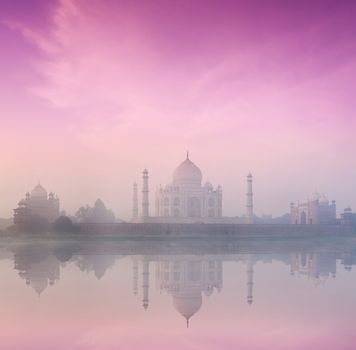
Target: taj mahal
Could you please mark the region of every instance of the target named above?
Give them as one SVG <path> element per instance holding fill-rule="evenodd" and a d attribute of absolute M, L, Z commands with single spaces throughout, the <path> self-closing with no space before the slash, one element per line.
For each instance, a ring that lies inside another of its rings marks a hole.
<path fill-rule="evenodd" d="M 222 202 L 222 187 L 219 185 L 215 187 L 207 180 L 203 185 L 203 174 L 199 167 L 190 160 L 188 151 L 185 160 L 174 170 L 173 175 L 172 182 L 163 187 L 159 186 L 156 190 L 155 195 L 155 216 L 150 216 L 149 185 L 149 177 L 148 170 L 144 169 L 142 175 L 142 201 L 141 212 L 139 215 L 138 194 L 138 188 L 137 183 L 134 183 L 133 190 L 133 205 L 132 222 L 155 222 L 178 223 L 220 223 L 225 222 L 236 223 L 253 223 L 253 207 L 252 176 L 250 173 L 247 177 L 247 191 L 246 216 L 242 221 L 238 218 L 231 218 L 223 217 Z"/>

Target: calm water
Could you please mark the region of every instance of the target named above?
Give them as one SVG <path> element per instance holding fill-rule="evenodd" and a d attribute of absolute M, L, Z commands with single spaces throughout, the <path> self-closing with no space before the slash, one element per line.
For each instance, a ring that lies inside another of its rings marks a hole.
<path fill-rule="evenodd" d="M 342 239 L 338 241 L 264 241 L 254 240 L 214 242 L 189 241 L 185 242 L 106 241 L 78 242 L 0 242 L 1 300 L 0 350 L 20 349 L 96 349 L 101 350 L 142 349 L 329 349 L 356 349 L 356 274 L 352 265 L 356 262 L 356 240 Z"/>

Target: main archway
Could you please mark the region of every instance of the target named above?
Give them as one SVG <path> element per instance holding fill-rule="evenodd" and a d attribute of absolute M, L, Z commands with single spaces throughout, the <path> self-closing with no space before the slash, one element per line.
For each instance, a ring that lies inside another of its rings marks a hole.
<path fill-rule="evenodd" d="M 201 202 L 199 198 L 195 197 L 192 197 L 188 199 L 187 214 L 188 217 L 194 217 L 192 218 L 201 217 Z"/>

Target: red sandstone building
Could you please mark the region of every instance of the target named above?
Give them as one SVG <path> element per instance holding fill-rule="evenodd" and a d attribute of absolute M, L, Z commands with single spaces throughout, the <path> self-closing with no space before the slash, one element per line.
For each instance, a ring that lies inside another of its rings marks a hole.
<path fill-rule="evenodd" d="M 315 192 L 304 202 L 298 202 L 298 204 L 291 203 L 290 207 L 291 219 L 291 224 L 327 224 L 334 223 L 336 219 L 336 204 L 334 200 L 330 203 L 325 195 L 321 195 L 317 192 Z"/>

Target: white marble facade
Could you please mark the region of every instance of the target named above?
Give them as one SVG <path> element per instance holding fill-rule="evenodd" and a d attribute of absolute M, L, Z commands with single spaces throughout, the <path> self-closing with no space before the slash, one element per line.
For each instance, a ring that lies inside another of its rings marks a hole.
<path fill-rule="evenodd" d="M 189 158 L 188 153 L 186 158 L 175 170 L 173 174 L 173 180 L 171 184 L 161 187 L 156 190 L 155 205 L 155 216 L 161 218 L 166 218 L 166 221 L 213 221 L 214 219 L 222 217 L 222 190 L 220 186 L 214 187 L 209 181 L 202 185 L 202 172 Z"/>

